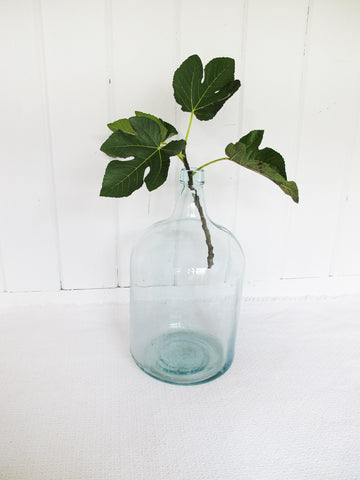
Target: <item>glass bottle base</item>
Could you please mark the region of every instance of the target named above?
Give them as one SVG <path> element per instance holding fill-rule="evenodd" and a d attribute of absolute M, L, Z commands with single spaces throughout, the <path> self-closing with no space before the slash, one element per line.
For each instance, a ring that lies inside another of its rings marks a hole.
<path fill-rule="evenodd" d="M 186 385 L 206 382 L 214 379 L 223 374 L 231 366 L 231 361 L 224 363 L 224 354 L 222 346 L 214 337 L 193 331 L 182 330 L 164 334 L 152 340 L 146 349 L 143 364 L 139 362 L 133 354 L 133 357 L 138 366 L 146 373 L 162 381 L 170 383 Z"/>

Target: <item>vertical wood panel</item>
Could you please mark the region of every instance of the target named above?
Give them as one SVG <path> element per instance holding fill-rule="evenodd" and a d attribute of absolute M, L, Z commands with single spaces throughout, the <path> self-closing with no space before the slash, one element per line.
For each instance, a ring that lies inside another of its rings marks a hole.
<path fill-rule="evenodd" d="M 358 122 L 357 138 L 353 141 L 354 149 L 352 154 L 349 158 L 350 164 L 348 169 L 344 174 L 345 176 L 341 201 L 342 199 L 341 217 L 339 221 L 337 236 L 337 242 L 335 243 L 334 260 L 334 275 L 360 275 L 360 191 L 359 187 L 360 169 L 360 74 L 359 76 L 359 82 L 357 103 L 358 105 Z M 358 42 L 360 45 L 360 37 Z"/>
<path fill-rule="evenodd" d="M 111 109 L 115 119 L 133 116 L 135 109 L 156 115 L 173 124 L 175 120 L 174 102 L 172 96 L 172 76 L 175 66 L 175 61 L 177 26 L 177 4 L 175 0 L 166 2 L 160 1 L 135 0 L 124 7 L 121 1 L 113 1 L 113 39 L 114 73 L 112 81 L 113 95 L 113 105 Z M 171 166 L 170 181 L 149 195 L 145 185 L 130 197 L 117 200 L 119 211 L 118 253 L 119 263 L 119 285 L 124 286 L 129 285 L 129 260 L 132 247 L 145 228 L 157 220 L 165 218 L 170 215 L 174 193 L 174 185 L 171 181 L 173 168 Z"/>
<path fill-rule="evenodd" d="M 104 169 L 103 156 L 99 149 L 103 140 L 102 133 L 106 131 L 108 117 L 107 90 L 108 82 L 106 42 L 105 6 L 104 0 L 90 0 L 85 3 L 81 2 L 51 0 L 42 2 L 47 72 L 49 84 L 50 117 L 55 169 L 63 282 L 63 288 L 90 288 L 116 286 L 116 255 L 115 202 L 98 197 Z"/>
<path fill-rule="evenodd" d="M 46 110 L 46 87 L 43 73 L 38 3 L 34 1 L 14 0 L 14 2 L 0 2 L 0 16 L 1 74 L 0 79 L 1 103 L 0 132 L 1 142 L 0 217 L 2 260 L 8 291 L 37 290 L 57 289 L 60 285 L 59 280 L 54 200 L 51 167 L 51 159 Z"/>
<path fill-rule="evenodd" d="M 287 167 L 288 179 L 294 179 L 297 154 L 299 98 L 304 42 L 307 14 L 307 0 L 292 2 L 285 0 L 250 0 L 248 11 L 245 72 L 243 80 L 244 100 L 242 129 L 241 136 L 254 129 L 263 129 L 265 133 L 261 148 L 267 146 L 279 151 L 284 157 Z M 298 207 L 275 184 L 255 173 L 243 169 L 239 175 L 238 222 L 237 230 L 243 244 L 247 260 L 247 280 L 272 279 L 280 278 L 285 248 L 292 252 L 297 247 L 284 241 L 289 212 Z"/>
<path fill-rule="evenodd" d="M 192 54 L 198 54 L 202 60 L 204 67 L 213 57 L 230 57 L 235 59 L 235 78 L 239 78 L 241 73 L 243 60 L 240 55 L 242 48 L 243 31 L 245 27 L 244 8 L 244 1 L 209 2 L 205 0 L 196 1 L 184 0 L 182 3 L 179 53 L 181 57 L 179 63 Z M 195 168 L 212 160 L 225 156 L 225 148 L 227 144 L 238 139 L 239 125 L 239 107 L 243 92 L 242 87 L 227 102 L 211 121 L 200 121 L 194 118 L 188 142 L 187 152 L 190 165 Z M 206 201 L 210 218 L 234 231 L 235 227 L 235 221 L 237 189 L 237 168 L 230 162 L 224 161 L 205 167 L 205 185 Z M 187 129 L 190 114 L 182 112 L 178 106 L 179 125 L 184 136 Z"/>
<path fill-rule="evenodd" d="M 333 251 L 334 240 L 338 223 L 340 199 L 343 176 L 348 169 L 353 149 L 353 140 L 355 136 L 358 104 L 354 99 L 358 98 L 358 89 L 360 46 L 359 36 L 360 14 L 360 3 L 354 0 L 344 0 L 340 2 L 329 2 L 325 0 L 313 0 L 310 16 L 306 85 L 304 101 L 304 111 L 297 178 L 301 188 L 301 207 L 293 214 L 289 242 L 297 245 L 296 255 L 288 254 L 284 275 L 288 277 L 325 276 L 329 274 Z"/>

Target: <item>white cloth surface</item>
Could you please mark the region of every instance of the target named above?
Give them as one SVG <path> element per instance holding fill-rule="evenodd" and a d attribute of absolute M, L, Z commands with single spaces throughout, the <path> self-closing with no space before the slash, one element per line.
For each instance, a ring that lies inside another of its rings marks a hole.
<path fill-rule="evenodd" d="M 176 386 L 153 380 L 134 365 L 128 350 L 128 307 L 124 305 L 57 305 L 0 310 L 0 480 L 308 480 L 360 480 L 360 297 L 341 297 L 326 299 L 261 300 L 243 302 L 235 361 L 227 373 L 213 382 L 196 386 Z"/>

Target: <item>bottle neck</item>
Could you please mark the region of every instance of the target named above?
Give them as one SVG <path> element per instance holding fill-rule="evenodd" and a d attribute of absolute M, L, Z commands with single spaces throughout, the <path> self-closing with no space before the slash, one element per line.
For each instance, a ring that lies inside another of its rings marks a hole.
<path fill-rule="evenodd" d="M 172 218 L 194 218 L 201 219 L 201 215 L 207 217 L 207 214 L 205 206 L 204 192 L 203 188 L 204 182 L 204 170 L 196 171 L 182 169 L 180 177 L 180 193 L 176 203 Z"/>

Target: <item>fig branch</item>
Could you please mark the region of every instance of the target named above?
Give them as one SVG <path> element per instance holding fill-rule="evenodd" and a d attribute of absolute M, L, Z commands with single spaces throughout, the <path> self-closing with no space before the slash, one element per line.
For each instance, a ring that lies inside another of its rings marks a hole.
<path fill-rule="evenodd" d="M 207 260 L 208 270 L 212 267 L 214 263 L 214 251 L 211 239 L 211 236 L 204 213 L 197 190 L 196 189 L 193 184 L 193 173 L 188 162 L 186 154 L 185 149 L 183 149 L 182 154 L 182 160 L 184 165 L 188 172 L 188 176 L 189 180 L 188 185 L 189 189 L 193 192 L 193 196 L 195 205 L 199 213 L 200 218 L 203 231 L 205 235 L 205 239 L 208 251 Z"/>

